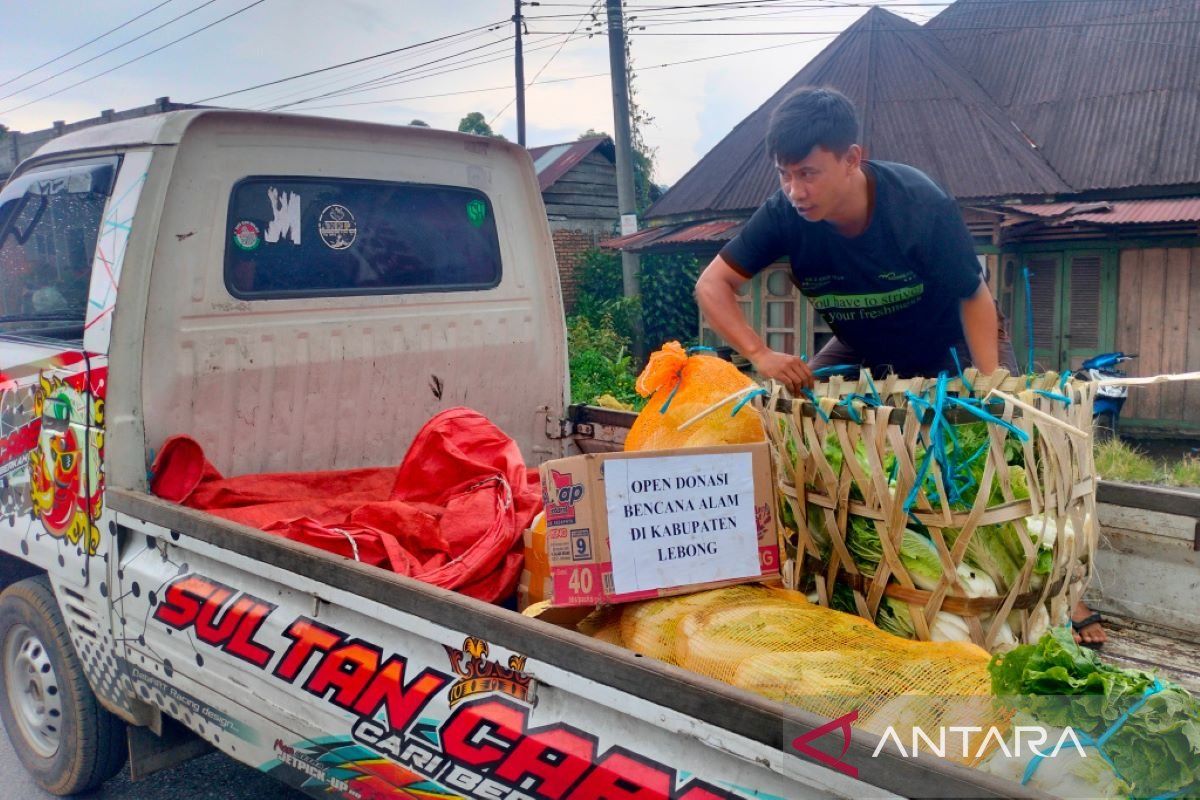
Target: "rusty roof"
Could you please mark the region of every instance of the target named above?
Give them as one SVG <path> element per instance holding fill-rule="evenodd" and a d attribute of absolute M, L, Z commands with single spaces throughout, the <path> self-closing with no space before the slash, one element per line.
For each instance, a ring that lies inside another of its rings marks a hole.
<path fill-rule="evenodd" d="M 1153 224 L 1187 222 L 1200 222 L 1200 196 L 1175 198 L 1120 201 L 1072 202 L 1009 205 L 1005 208 L 1027 218 L 1012 220 L 1018 223 L 1034 217 L 1045 224 L 1054 226 L 1083 222 L 1107 225 Z"/>
<path fill-rule="evenodd" d="M 1200 3 L 1195 0 L 1026 0 L 998 3 L 991 0 L 957 0 L 924 27 L 1027 135 L 1068 184 L 1077 192 L 1134 187 L 1161 187 L 1200 183 L 1200 149 L 1197 145 L 1197 127 L 1200 123 Z"/>
<path fill-rule="evenodd" d="M 914 23 L 875 6 L 861 17 L 760 107 L 741 122 L 647 211 L 648 218 L 703 212 L 745 211 L 759 206 L 777 187 L 774 171 L 765 154 L 764 139 L 771 110 L 790 92 L 807 85 L 833 86 L 848 95 L 857 104 L 863 123 L 861 139 L 869 158 L 900 161 L 920 168 L 959 198 L 1037 196 L 1070 190 L 1046 161 L 1012 125 L 1000 107 L 958 66 L 937 39 Z"/>
<path fill-rule="evenodd" d="M 615 161 L 615 152 L 612 139 L 607 136 L 596 136 L 561 144 L 540 146 L 528 149 L 537 173 L 540 191 L 544 192 L 591 153 L 599 148 L 611 160 Z"/>
<path fill-rule="evenodd" d="M 704 243 L 723 244 L 733 239 L 742 227 L 742 221 L 734 220 L 715 220 L 703 222 L 661 225 L 623 236 L 601 242 L 600 246 L 604 248 L 638 252 L 687 244 Z"/>

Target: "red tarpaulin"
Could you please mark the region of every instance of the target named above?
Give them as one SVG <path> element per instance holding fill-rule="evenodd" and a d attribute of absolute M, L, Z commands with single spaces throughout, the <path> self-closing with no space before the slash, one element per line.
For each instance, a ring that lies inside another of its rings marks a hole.
<path fill-rule="evenodd" d="M 401 466 L 324 472 L 260 474 L 225 478 L 205 459 L 200 445 L 184 435 L 166 441 L 153 466 L 152 492 L 162 497 L 234 521 L 487 601 L 498 601 L 513 593 L 522 567 L 522 534 L 542 505 L 537 472 L 526 468 L 516 443 L 480 414 L 464 407 L 440 412 L 418 432 Z"/>

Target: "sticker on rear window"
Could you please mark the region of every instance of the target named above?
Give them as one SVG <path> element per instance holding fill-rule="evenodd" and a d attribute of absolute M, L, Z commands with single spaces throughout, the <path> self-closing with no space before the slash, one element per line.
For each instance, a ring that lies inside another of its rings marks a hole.
<path fill-rule="evenodd" d="M 233 228 L 233 240 L 235 245 L 240 249 L 244 251 L 252 251 L 258 248 L 261 242 L 260 229 L 253 222 L 247 221 L 241 221 Z"/>
<path fill-rule="evenodd" d="M 343 250 L 349 248 L 355 241 L 357 234 L 356 222 L 353 215 L 345 206 L 338 204 L 333 204 L 328 206 L 321 212 L 318 223 L 318 232 L 324 244 L 328 247 L 335 250 Z"/>
<path fill-rule="evenodd" d="M 467 203 L 466 209 L 468 218 L 471 224 L 477 228 L 481 227 L 486 217 L 486 204 L 482 201 L 478 199 L 473 199 Z"/>

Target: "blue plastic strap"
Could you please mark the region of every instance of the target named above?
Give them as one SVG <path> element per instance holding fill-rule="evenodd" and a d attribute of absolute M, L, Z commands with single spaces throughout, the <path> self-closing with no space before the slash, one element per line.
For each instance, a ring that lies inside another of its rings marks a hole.
<path fill-rule="evenodd" d="M 1085 734 L 1077 733 L 1077 737 L 1081 745 L 1094 747 L 1100 755 L 1110 766 L 1119 779 L 1124 780 L 1117 766 L 1104 748 L 1107 743 L 1127 721 L 1131 715 L 1135 713 L 1155 694 L 1163 690 L 1164 685 L 1156 678 L 1153 683 L 1146 689 L 1141 697 L 1114 721 L 1112 725 L 1101 736 L 1094 740 Z M 1026 766 L 1021 782 L 1024 786 L 1032 779 L 1045 756 L 1035 754 Z M 1157 796 L 1154 800 L 1168 800 L 1181 794 L 1181 790 L 1176 792 Z"/>
<path fill-rule="evenodd" d="M 1065 391 L 1067 383 L 1071 376 L 1071 372 L 1069 370 L 1063 372 L 1060 378 L 1059 383 L 1059 388 L 1060 392 Z"/>
<path fill-rule="evenodd" d="M 882 405 L 882 399 L 878 392 L 869 370 L 866 370 L 865 375 L 870 392 L 875 405 Z"/>
<path fill-rule="evenodd" d="M 972 404 L 955 397 L 948 397 L 948 401 L 966 410 L 970 413 L 986 422 L 1002 426 L 1014 434 L 1023 443 L 1028 441 L 1029 437 L 1027 433 L 1008 422 L 1003 420 Z"/>
<path fill-rule="evenodd" d="M 1145 691 L 1142 697 L 1121 715 L 1097 741 L 1097 747 L 1102 748 L 1113 735 L 1118 732 L 1132 714 L 1139 710 L 1153 695 L 1159 693 L 1164 687 L 1157 678 Z"/>
<path fill-rule="evenodd" d="M 730 416 L 733 417 L 747 404 L 756 397 L 760 396 L 764 396 L 768 394 L 767 390 L 763 388 L 758 388 L 749 393 L 736 404 L 731 412 Z"/>
<path fill-rule="evenodd" d="M 951 346 L 950 351 L 958 373 L 958 375 L 965 388 L 969 391 L 974 392 L 973 388 L 966 378 L 963 369 L 956 347 Z"/>
<path fill-rule="evenodd" d="M 666 414 L 670 405 L 679 389 L 682 382 L 682 376 L 679 374 L 675 385 L 664 403 L 660 409 L 659 414 Z"/>
<path fill-rule="evenodd" d="M 1043 390 L 1035 390 L 1036 394 L 1070 405 L 1072 401 L 1070 397 L 1060 394 Z"/>
<path fill-rule="evenodd" d="M 814 376 L 820 378 L 826 378 L 835 375 L 840 375 L 844 376 L 857 375 L 861 369 L 861 365 L 845 364 L 840 365 L 832 365 L 818 368 L 813 371 Z"/>
<path fill-rule="evenodd" d="M 690 356 L 702 352 L 708 352 L 715 353 L 716 349 L 708 346 L 696 345 L 686 349 L 686 354 Z"/>
<path fill-rule="evenodd" d="M 812 403 L 816 412 L 825 422 L 829 422 L 830 420 L 829 416 L 824 412 L 811 389 L 805 389 L 801 391 Z"/>

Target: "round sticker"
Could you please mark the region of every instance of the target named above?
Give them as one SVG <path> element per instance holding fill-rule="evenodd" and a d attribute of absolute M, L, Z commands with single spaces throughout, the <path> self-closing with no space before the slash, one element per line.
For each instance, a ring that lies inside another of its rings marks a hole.
<path fill-rule="evenodd" d="M 355 220 L 351 212 L 345 207 L 339 204 L 334 204 L 327 207 L 321 212 L 318 223 L 318 232 L 325 245 L 334 250 L 343 250 L 349 248 L 356 239 L 357 231 Z"/>
<path fill-rule="evenodd" d="M 261 243 L 260 229 L 253 222 L 247 221 L 242 221 L 237 224 L 233 230 L 233 240 L 235 245 L 242 250 L 247 251 L 255 250 Z"/>

